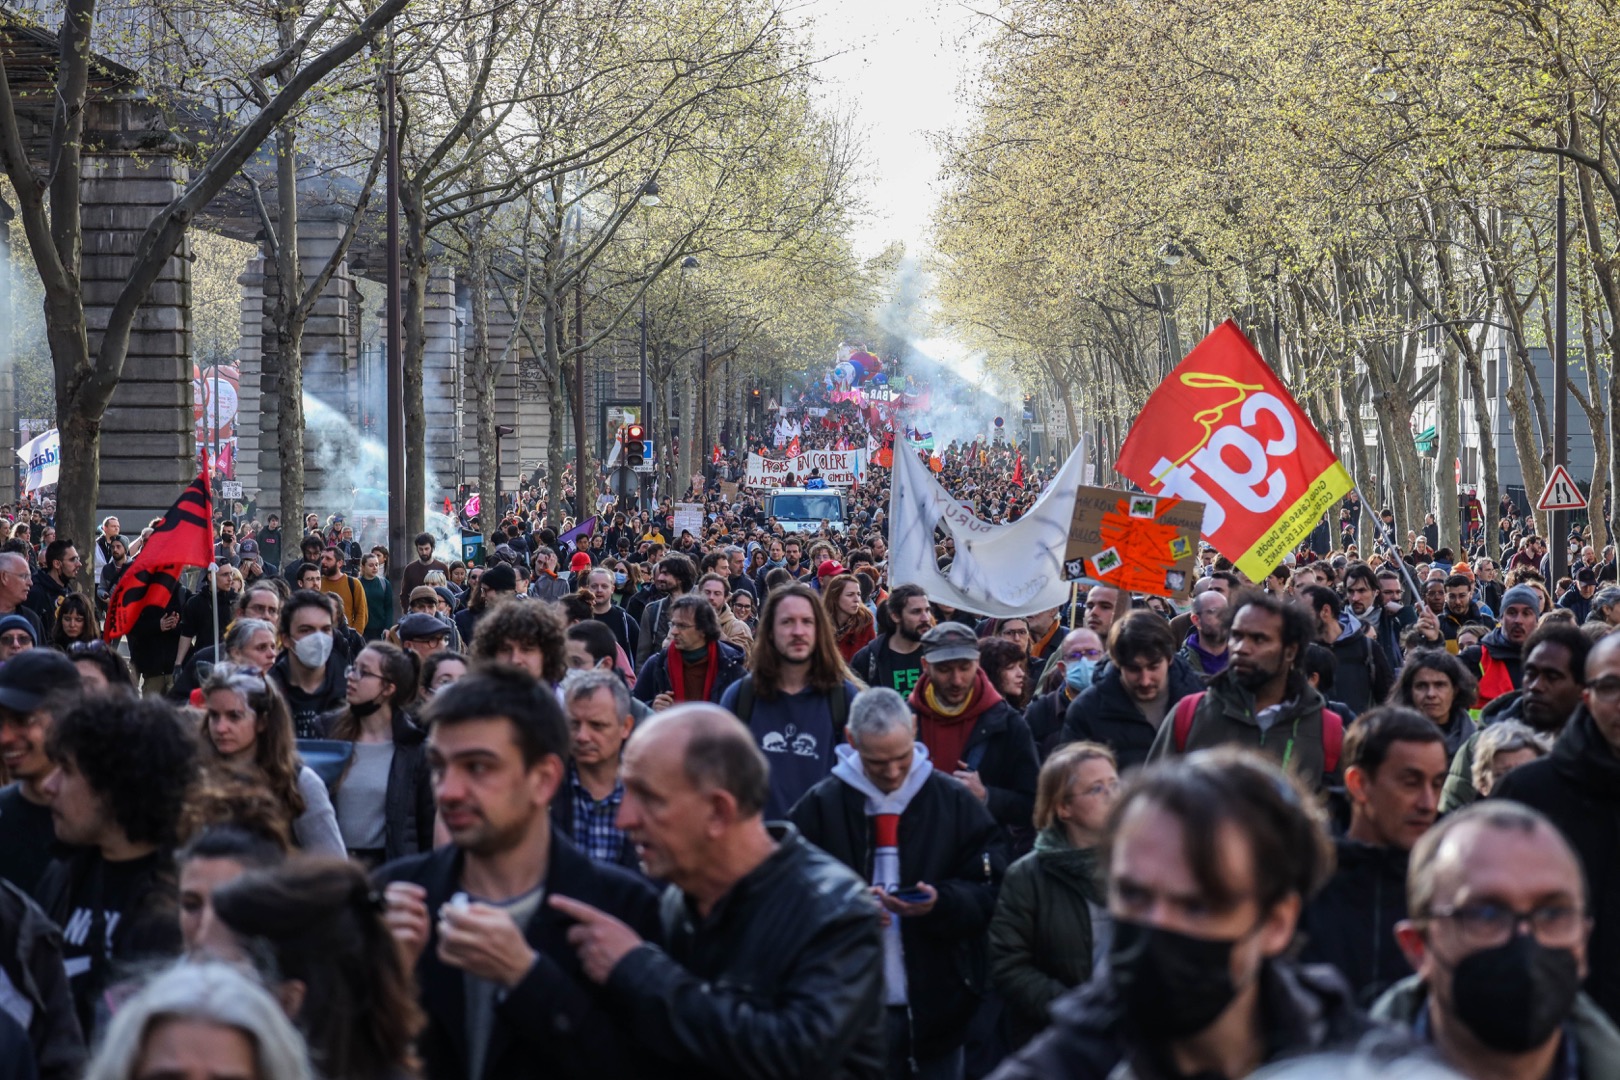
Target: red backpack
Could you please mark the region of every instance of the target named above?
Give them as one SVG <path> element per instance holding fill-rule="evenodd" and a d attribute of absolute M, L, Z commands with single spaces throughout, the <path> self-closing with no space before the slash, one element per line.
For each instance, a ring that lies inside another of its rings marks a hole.
<path fill-rule="evenodd" d="M 1337 771 L 1344 735 L 1343 719 L 1336 713 L 1324 707 L 1321 714 L 1324 755 L 1324 773 L 1331 774 Z M 1183 698 L 1176 704 L 1173 716 L 1173 744 L 1177 753 L 1184 753 L 1198 706 L 1205 694 L 1201 691 Z"/>

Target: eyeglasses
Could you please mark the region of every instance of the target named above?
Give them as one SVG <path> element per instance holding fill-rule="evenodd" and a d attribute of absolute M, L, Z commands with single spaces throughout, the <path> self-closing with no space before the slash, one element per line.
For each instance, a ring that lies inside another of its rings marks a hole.
<path fill-rule="evenodd" d="M 345 678 L 359 681 L 369 678 L 373 678 L 382 679 L 382 674 L 364 671 L 357 666 L 351 665 L 345 670 Z"/>
<path fill-rule="evenodd" d="M 1539 943 L 1551 948 L 1567 947 L 1577 943 L 1585 927 L 1586 920 L 1580 907 L 1572 904 L 1550 903 L 1526 912 L 1518 912 L 1504 905 L 1484 901 L 1455 907 L 1435 908 L 1430 911 L 1430 918 L 1450 921 L 1465 944 L 1478 948 L 1490 948 L 1507 942 L 1524 924 Z"/>
<path fill-rule="evenodd" d="M 1105 655 L 1103 649 L 1091 648 L 1066 652 L 1060 655 L 1062 660 L 1069 661 L 1084 659 L 1098 660 Z"/>
<path fill-rule="evenodd" d="M 1620 678 L 1611 677 L 1596 680 L 1587 684 L 1586 690 L 1594 698 L 1609 702 L 1613 702 L 1620 698 Z"/>

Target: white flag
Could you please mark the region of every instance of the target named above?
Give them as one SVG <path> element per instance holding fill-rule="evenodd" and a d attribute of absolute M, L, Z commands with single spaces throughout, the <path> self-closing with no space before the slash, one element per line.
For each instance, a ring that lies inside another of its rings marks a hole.
<path fill-rule="evenodd" d="M 25 492 L 31 493 L 43 487 L 56 484 L 59 478 L 60 462 L 60 450 L 59 433 L 58 429 L 51 429 L 33 439 L 18 450 L 17 454 L 26 471 Z"/>
<path fill-rule="evenodd" d="M 892 584 L 921 585 L 930 599 L 972 613 L 999 618 L 1018 617 L 1060 607 L 1070 599 L 1071 584 L 1065 579 L 1063 564 L 1085 453 L 1082 439 L 1034 506 L 1020 520 L 999 526 L 978 519 L 966 505 L 947 494 L 910 448 L 897 447 L 891 486 L 890 529 L 890 579 Z M 934 550 L 935 525 L 941 525 L 955 541 L 955 557 L 946 571 L 938 570 Z"/>

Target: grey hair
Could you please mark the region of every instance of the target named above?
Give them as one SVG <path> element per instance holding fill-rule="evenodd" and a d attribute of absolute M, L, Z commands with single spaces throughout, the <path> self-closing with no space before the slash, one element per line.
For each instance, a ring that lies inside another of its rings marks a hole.
<path fill-rule="evenodd" d="M 1474 788 L 1482 794 L 1489 794 L 1488 783 L 1493 762 L 1498 754 L 1532 750 L 1540 757 L 1547 755 L 1552 749 L 1551 739 L 1517 720 L 1504 720 L 1484 727 L 1475 743 L 1471 777 Z"/>
<path fill-rule="evenodd" d="M 262 630 L 270 633 L 273 639 L 277 632 L 276 627 L 270 622 L 254 618 L 239 618 L 234 622 L 226 633 L 222 644 L 227 654 L 247 644 L 254 634 Z"/>
<path fill-rule="evenodd" d="M 851 702 L 848 728 L 853 742 L 858 745 L 868 737 L 882 737 L 899 730 L 914 732 L 914 716 L 905 698 L 892 689 L 885 687 L 873 687 L 860 692 Z"/>
<path fill-rule="evenodd" d="M 616 672 L 608 670 L 575 669 L 567 672 L 561 684 L 565 705 L 570 705 L 605 689 L 612 695 L 615 712 L 621 719 L 631 714 L 630 695 L 623 679 Z"/>
<path fill-rule="evenodd" d="M 1598 592 L 1591 601 L 1591 605 L 1594 610 L 1606 608 L 1620 602 L 1620 587 L 1608 586 Z"/>
<path fill-rule="evenodd" d="M 84 1073 L 84 1080 L 133 1080 L 148 1037 L 159 1024 L 169 1020 L 194 1020 L 234 1029 L 245 1035 L 254 1047 L 258 1076 L 265 1080 L 313 1080 L 305 1043 L 269 991 L 236 968 L 217 962 L 197 963 L 181 962 L 157 975 L 115 1014 L 106 1036 Z"/>

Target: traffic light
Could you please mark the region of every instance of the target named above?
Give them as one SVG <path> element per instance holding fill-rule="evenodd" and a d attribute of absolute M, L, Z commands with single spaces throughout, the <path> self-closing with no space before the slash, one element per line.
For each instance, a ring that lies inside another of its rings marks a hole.
<path fill-rule="evenodd" d="M 645 464 L 645 436 L 643 424 L 629 424 L 625 429 L 624 439 L 626 462 L 632 469 L 637 468 Z"/>

